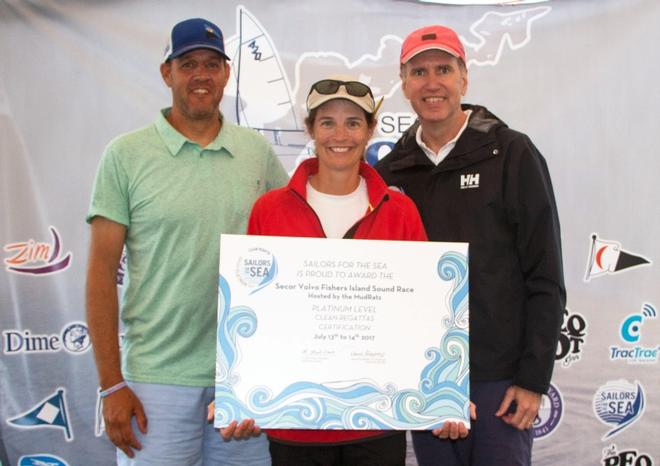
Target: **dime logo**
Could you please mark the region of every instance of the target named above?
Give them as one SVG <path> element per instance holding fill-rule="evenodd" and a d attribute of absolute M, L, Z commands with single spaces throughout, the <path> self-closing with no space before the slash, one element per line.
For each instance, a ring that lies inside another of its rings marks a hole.
<path fill-rule="evenodd" d="M 65 349 L 72 353 L 80 353 L 86 351 L 90 346 L 90 339 L 87 326 L 82 323 L 73 323 L 63 329 L 62 334 L 62 342 Z"/>
<path fill-rule="evenodd" d="M 81 354 L 88 350 L 90 346 L 90 340 L 86 324 L 79 322 L 73 322 L 63 327 L 60 334 L 33 334 L 29 329 L 21 331 L 15 330 L 6 330 L 2 332 L 4 345 L 3 353 L 7 355 L 33 353 L 53 353 L 61 351 L 62 349 L 74 354 Z"/>

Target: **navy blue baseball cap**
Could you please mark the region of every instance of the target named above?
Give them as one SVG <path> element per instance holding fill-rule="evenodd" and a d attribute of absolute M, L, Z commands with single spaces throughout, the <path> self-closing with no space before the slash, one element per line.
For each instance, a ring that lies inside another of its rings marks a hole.
<path fill-rule="evenodd" d="M 225 54 L 223 35 L 219 27 L 210 21 L 200 18 L 194 18 L 178 22 L 172 29 L 168 43 L 164 53 L 163 61 L 166 62 L 193 50 L 200 49 L 207 49 L 212 50 L 218 53 L 228 60 L 230 58 Z"/>

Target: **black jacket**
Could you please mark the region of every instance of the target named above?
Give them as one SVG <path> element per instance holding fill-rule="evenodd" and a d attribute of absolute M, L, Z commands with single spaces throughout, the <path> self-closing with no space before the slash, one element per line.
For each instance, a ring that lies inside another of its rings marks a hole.
<path fill-rule="evenodd" d="M 388 185 L 396 186 L 413 199 L 421 214 L 429 239 L 434 241 L 469 242 L 470 306 L 470 365 L 472 381 L 490 381 L 511 378 L 516 385 L 540 393 L 546 393 L 551 378 L 558 336 L 566 300 L 562 268 L 559 221 L 551 182 L 545 160 L 526 135 L 512 130 L 484 107 L 464 105 L 464 109 L 472 109 L 468 125 L 447 157 L 435 167 L 415 141 L 417 123 L 403 135 L 390 154 L 377 164 L 376 168 Z"/>

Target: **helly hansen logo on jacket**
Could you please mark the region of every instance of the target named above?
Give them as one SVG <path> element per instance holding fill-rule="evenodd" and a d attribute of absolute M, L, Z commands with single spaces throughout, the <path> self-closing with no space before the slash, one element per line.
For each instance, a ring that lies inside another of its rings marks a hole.
<path fill-rule="evenodd" d="M 463 189 L 479 188 L 479 173 L 475 174 L 469 174 L 461 175 L 460 180 L 460 188 Z"/>

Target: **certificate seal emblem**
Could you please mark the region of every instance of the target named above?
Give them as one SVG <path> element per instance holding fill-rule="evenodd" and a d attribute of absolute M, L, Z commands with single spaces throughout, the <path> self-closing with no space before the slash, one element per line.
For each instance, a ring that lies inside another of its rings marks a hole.
<path fill-rule="evenodd" d="M 278 269 L 276 259 L 271 252 L 262 248 L 256 247 L 250 249 L 243 255 L 239 257 L 237 265 L 237 276 L 241 284 L 246 287 L 255 289 L 250 293 L 253 293 L 263 288 L 273 281 L 277 274 Z"/>

